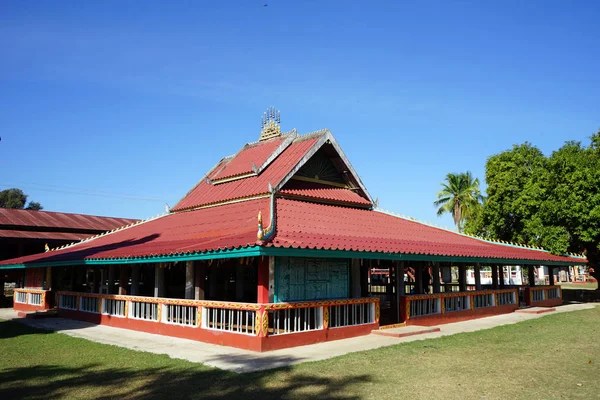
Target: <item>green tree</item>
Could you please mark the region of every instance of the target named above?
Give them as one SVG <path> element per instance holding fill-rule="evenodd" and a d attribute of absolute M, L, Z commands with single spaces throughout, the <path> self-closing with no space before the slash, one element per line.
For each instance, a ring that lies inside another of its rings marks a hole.
<path fill-rule="evenodd" d="M 37 210 L 42 210 L 43 208 L 40 203 L 36 202 L 29 202 L 26 208 L 27 200 L 28 196 L 21 190 L 16 188 L 13 188 L 0 191 L 0 208 L 22 209 Z"/>
<path fill-rule="evenodd" d="M 513 146 L 511 150 L 490 157 L 486 163 L 487 201 L 479 215 L 467 224 L 465 232 L 493 238 L 543 247 L 554 254 L 564 254 L 568 252 L 584 253 L 589 261 L 590 272 L 596 279 L 600 279 L 600 131 L 591 137 L 590 145 L 586 147 L 579 142 L 569 142 L 546 158 L 540 150 L 528 143 Z"/>
<path fill-rule="evenodd" d="M 480 191 L 479 182 L 478 178 L 473 179 L 472 172 L 468 171 L 465 173 L 448 173 L 445 179 L 445 182 L 441 183 L 442 189 L 438 194 L 437 199 L 433 204 L 438 208 L 437 213 L 438 216 L 448 213 L 452 215 L 455 224 L 459 230 L 463 229 L 465 222 L 476 217 L 479 212 L 482 203 L 484 199 Z"/>

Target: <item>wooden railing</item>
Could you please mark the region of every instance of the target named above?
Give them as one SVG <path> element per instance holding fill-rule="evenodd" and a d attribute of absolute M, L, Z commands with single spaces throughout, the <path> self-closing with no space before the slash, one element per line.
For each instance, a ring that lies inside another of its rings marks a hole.
<path fill-rule="evenodd" d="M 42 309 L 46 308 L 47 297 L 48 291 L 40 289 L 31 289 L 25 288 L 23 289 L 14 289 L 14 303 L 19 304 L 27 305 Z"/>
<path fill-rule="evenodd" d="M 562 301 L 562 291 L 561 286 L 543 286 L 529 287 L 525 289 L 525 297 L 527 305 L 533 306 L 540 305 L 559 305 Z"/>
<path fill-rule="evenodd" d="M 401 303 L 405 306 L 401 309 L 402 319 L 405 321 L 414 318 L 439 315 L 440 316 L 462 311 L 467 312 L 476 309 L 490 308 L 511 305 L 518 306 L 518 293 L 517 289 L 504 289 L 502 290 L 494 290 L 459 292 L 452 292 L 422 295 L 411 295 L 401 297 Z"/>
<path fill-rule="evenodd" d="M 375 323 L 379 321 L 379 298 L 366 298 L 289 303 L 274 303 L 264 304 L 175 299 L 133 296 L 109 295 L 69 292 L 58 292 L 58 308 L 66 310 L 137 320 L 246 335 L 259 336 L 279 335 L 325 329 L 331 329 Z"/>

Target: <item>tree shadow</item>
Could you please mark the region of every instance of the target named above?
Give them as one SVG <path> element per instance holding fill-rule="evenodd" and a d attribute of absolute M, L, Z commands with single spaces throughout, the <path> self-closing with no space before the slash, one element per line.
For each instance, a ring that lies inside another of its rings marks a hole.
<path fill-rule="evenodd" d="M 215 400 L 244 398 L 265 400 L 270 399 L 285 399 L 300 398 L 346 400 L 359 399 L 352 391 L 350 386 L 370 381 L 366 375 L 343 378 L 290 374 L 286 374 L 281 378 L 282 369 L 278 370 L 278 378 L 273 377 L 274 371 L 240 375 L 215 369 L 200 370 L 176 368 L 154 368 L 136 369 L 124 368 L 102 369 L 100 365 L 90 364 L 82 367 L 72 368 L 54 365 L 32 366 L 0 370 L 0 398 L 7 399 L 25 398 L 32 399 L 56 399 L 66 397 L 93 397 L 99 399 L 119 398 L 154 399 L 211 399 Z"/>

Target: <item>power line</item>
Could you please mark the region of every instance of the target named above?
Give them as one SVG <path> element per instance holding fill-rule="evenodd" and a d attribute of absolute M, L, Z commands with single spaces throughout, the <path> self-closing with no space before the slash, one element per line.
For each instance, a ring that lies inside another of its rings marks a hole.
<path fill-rule="evenodd" d="M 64 193 L 88 196 L 99 197 L 121 198 L 122 199 L 137 200 L 159 202 L 165 202 L 165 200 L 157 197 L 143 196 L 128 194 L 116 193 L 80 188 L 69 187 L 56 185 L 33 183 L 22 183 L 18 184 L 10 183 L 11 184 L 0 183 L 0 186 L 25 188 L 35 190 L 59 193 Z"/>

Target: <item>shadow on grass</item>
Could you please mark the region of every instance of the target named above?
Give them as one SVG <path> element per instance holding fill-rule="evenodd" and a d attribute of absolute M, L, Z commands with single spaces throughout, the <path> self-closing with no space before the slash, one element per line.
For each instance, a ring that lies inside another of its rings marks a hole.
<path fill-rule="evenodd" d="M 170 399 L 231 399 L 244 398 L 252 400 L 291 398 L 332 399 L 359 399 L 351 393 L 349 386 L 369 381 L 368 376 L 356 376 L 349 378 L 338 378 L 295 374 L 287 379 L 272 381 L 271 376 L 274 371 L 241 375 L 214 369 L 201 371 L 189 369 L 173 368 L 147 368 L 139 370 L 127 369 L 102 369 L 97 365 L 91 364 L 81 368 L 68 368 L 60 366 L 36 366 L 8 369 L 0 372 L 0 398 L 5 399 L 27 398 L 32 399 L 54 399 L 66 397 L 91 397 L 99 399 L 119 398 Z"/>

